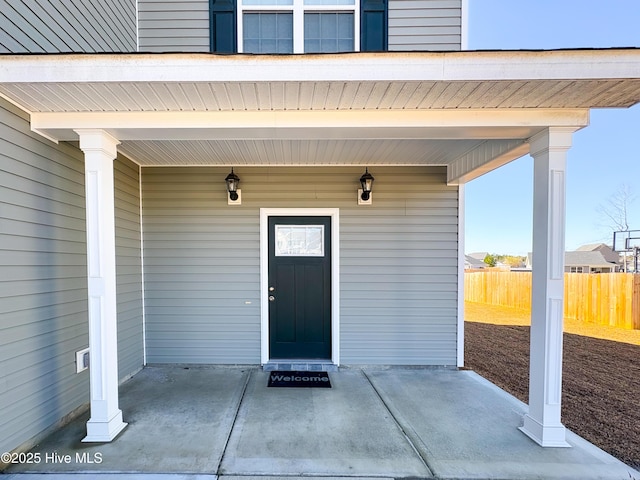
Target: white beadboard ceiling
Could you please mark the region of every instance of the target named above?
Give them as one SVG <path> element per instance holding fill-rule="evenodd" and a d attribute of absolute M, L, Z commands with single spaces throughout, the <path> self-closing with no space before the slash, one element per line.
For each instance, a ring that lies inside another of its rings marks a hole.
<path fill-rule="evenodd" d="M 432 81 L 340 82 L 253 82 L 165 83 L 56 83 L 0 84 L 0 92 L 9 98 L 14 99 L 30 112 L 173 112 L 324 110 L 392 110 L 508 108 L 595 108 L 628 107 L 637 102 L 640 89 L 640 79 L 614 80 L 514 80 L 436 82 Z"/>
<path fill-rule="evenodd" d="M 628 107 L 640 102 L 640 50 L 634 49 L 529 52 L 475 52 L 265 56 L 183 54 L 31 55 L 0 55 L 0 95 L 32 115 L 32 129 L 56 141 L 76 140 L 78 128 L 101 128 L 122 141 L 119 151 L 141 165 L 358 165 L 363 164 L 448 165 L 487 142 L 525 140 L 548 126 L 567 126 L 589 108 Z M 420 112 L 441 112 L 442 122 L 434 115 L 422 120 Z M 269 111 L 286 118 L 270 125 Z M 302 117 L 304 125 L 296 125 L 296 112 L 316 115 Z M 574 123 L 578 129 L 587 123 L 581 120 Z"/>
<path fill-rule="evenodd" d="M 409 140 L 387 139 L 347 140 L 282 140 L 274 140 L 170 141 L 124 141 L 119 148 L 122 153 L 145 166 L 162 165 L 170 166 L 189 165 L 277 165 L 281 166 L 296 165 L 445 165 L 453 158 L 457 158 L 476 147 L 482 141 L 474 140 Z"/>

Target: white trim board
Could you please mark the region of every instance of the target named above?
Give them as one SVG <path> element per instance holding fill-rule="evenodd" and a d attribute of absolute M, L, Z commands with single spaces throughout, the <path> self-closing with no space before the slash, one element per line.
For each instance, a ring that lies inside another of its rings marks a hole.
<path fill-rule="evenodd" d="M 260 277 L 261 331 L 261 365 L 267 364 L 270 359 L 269 344 L 269 316 L 268 293 L 268 218 L 274 216 L 323 216 L 331 218 L 331 347 L 331 360 L 336 366 L 340 365 L 340 286 L 339 282 L 340 276 L 340 251 L 339 208 L 260 208 Z"/>
<path fill-rule="evenodd" d="M 458 185 L 458 267 L 457 274 L 458 276 L 457 299 L 457 367 L 464 367 L 464 314 L 465 308 L 464 299 L 464 280 L 465 258 L 464 250 L 465 236 L 465 184 Z"/>
<path fill-rule="evenodd" d="M 521 51 L 387 52 L 382 55 L 376 52 L 367 52 L 324 55 L 261 55 L 257 56 L 227 55 L 213 57 L 207 53 L 167 53 L 160 55 L 153 53 L 59 54 L 7 55 L 0 58 L 0 70 L 3 74 L 1 83 L 24 83 L 33 84 L 36 77 L 39 84 L 76 82 L 85 83 L 167 82 L 211 82 L 212 78 L 225 82 L 304 82 L 313 79 L 320 82 L 433 81 L 456 81 L 555 80 L 577 81 L 587 79 L 636 79 L 640 77 L 640 48 L 607 49 L 580 49 Z M 612 89 L 611 97 L 620 96 L 620 90 Z"/>

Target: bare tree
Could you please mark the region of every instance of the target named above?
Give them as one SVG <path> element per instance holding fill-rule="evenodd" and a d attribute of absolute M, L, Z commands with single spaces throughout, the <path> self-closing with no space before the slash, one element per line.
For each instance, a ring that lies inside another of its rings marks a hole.
<path fill-rule="evenodd" d="M 632 204 L 637 198 L 632 189 L 628 184 L 624 184 L 619 185 L 616 191 L 608 197 L 605 203 L 600 205 L 597 210 L 608 227 L 614 232 L 630 231 L 629 220 L 629 212 Z M 627 273 L 627 252 L 623 250 L 622 255 L 623 271 Z M 637 265 L 638 250 L 636 249 L 634 253 Z"/>
<path fill-rule="evenodd" d="M 619 185 L 616 191 L 608 197 L 604 204 L 602 204 L 596 209 L 603 218 L 612 231 L 625 231 L 630 230 L 629 223 L 629 215 L 630 207 L 637 198 L 629 184 L 624 184 Z"/>

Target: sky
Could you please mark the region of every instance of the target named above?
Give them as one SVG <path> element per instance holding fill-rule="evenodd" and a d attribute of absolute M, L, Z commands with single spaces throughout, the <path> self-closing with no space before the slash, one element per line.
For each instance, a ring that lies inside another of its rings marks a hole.
<path fill-rule="evenodd" d="M 640 47 L 640 0 L 469 0 L 468 50 Z M 638 198 L 630 206 L 630 228 L 640 230 L 640 114 L 640 104 L 628 109 L 591 109 L 589 126 L 575 133 L 567 158 L 566 223 L 566 250 L 574 250 L 581 245 L 592 243 L 612 243 L 612 227 L 598 210 L 625 184 Z M 500 254 L 524 255 L 532 249 L 533 161 L 528 155 L 467 183 L 465 189 L 465 253 L 486 252 Z"/>

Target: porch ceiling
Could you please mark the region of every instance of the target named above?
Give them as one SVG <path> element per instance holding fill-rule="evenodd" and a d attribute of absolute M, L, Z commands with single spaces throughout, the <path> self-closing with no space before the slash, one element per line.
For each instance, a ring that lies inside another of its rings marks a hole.
<path fill-rule="evenodd" d="M 177 140 L 169 141 L 123 141 L 119 150 L 126 156 L 145 166 L 161 165 L 170 166 L 225 165 L 229 166 L 248 165 L 290 166 L 313 165 L 446 165 L 453 159 L 473 149 L 481 142 L 476 140 L 404 140 L 392 139 L 346 140 L 322 139 L 290 140 L 272 139 L 274 140 L 190 141 Z"/>
<path fill-rule="evenodd" d="M 480 152 L 486 165 L 500 155 L 500 164 L 527 153 L 520 146 L 541 130 L 550 126 L 581 128 L 588 123 L 588 108 L 628 107 L 640 102 L 640 49 L 610 49 L 524 52 L 493 52 L 403 53 L 269 56 L 186 54 L 0 55 L 0 95 L 31 114 L 32 129 L 55 141 L 78 140 L 77 129 L 96 128 L 105 130 L 122 142 L 118 150 L 141 165 L 357 165 L 362 164 L 451 165 Z"/>

